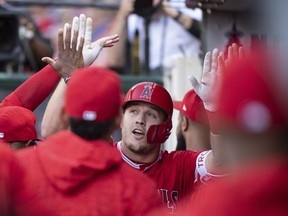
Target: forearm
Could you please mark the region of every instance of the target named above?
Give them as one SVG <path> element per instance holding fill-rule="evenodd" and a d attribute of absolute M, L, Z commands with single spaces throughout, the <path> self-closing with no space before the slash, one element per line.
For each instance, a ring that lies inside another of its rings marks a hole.
<path fill-rule="evenodd" d="M 209 173 L 219 175 L 226 174 L 227 172 L 227 168 L 226 159 L 227 153 L 224 145 L 221 139 L 221 134 L 220 136 L 218 128 L 219 122 L 218 114 L 217 112 L 213 112 L 207 111 L 208 116 L 210 125 L 210 131 L 211 129 L 210 136 L 210 142 L 212 151 L 210 153 L 207 157 L 207 159 L 206 166 Z"/>
<path fill-rule="evenodd" d="M 66 88 L 66 86 L 65 82 L 61 79 L 57 87 L 51 97 L 48 103 L 46 108 L 42 119 L 41 130 L 41 136 L 45 139 L 49 136 L 61 130 L 66 129 L 67 129 L 68 126 L 64 124 L 65 123 L 61 120 L 64 107 L 64 100 Z"/>
<path fill-rule="evenodd" d="M 201 26 L 199 21 L 194 19 L 187 15 L 182 13 L 179 11 L 173 8 L 168 7 L 170 6 L 165 6 L 165 7 L 164 11 L 166 15 L 171 17 L 176 21 L 185 29 L 189 32 L 195 37 L 199 39 L 200 39 L 201 31 Z"/>

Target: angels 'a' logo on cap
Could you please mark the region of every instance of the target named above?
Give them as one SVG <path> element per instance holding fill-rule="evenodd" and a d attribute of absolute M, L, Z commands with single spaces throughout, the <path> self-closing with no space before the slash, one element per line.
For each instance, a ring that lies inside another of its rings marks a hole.
<path fill-rule="evenodd" d="M 144 86 L 144 89 L 140 96 L 140 98 L 144 98 L 151 99 L 152 87 L 152 86 L 148 84 Z"/>

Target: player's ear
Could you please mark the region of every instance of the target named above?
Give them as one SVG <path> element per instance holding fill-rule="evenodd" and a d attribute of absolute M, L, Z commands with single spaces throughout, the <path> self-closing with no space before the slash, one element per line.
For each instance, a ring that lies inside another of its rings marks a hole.
<path fill-rule="evenodd" d="M 189 121 L 187 117 L 183 115 L 182 117 L 181 128 L 182 126 L 182 131 L 187 131 L 189 127 Z"/>

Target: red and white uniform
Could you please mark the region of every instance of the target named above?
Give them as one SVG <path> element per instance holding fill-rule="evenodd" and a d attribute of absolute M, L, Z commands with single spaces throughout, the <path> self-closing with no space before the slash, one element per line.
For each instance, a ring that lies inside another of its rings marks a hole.
<path fill-rule="evenodd" d="M 175 213 L 177 206 L 178 202 L 182 201 L 194 191 L 196 186 L 200 183 L 205 183 L 210 176 L 205 167 L 205 161 L 209 151 L 200 152 L 186 151 L 174 151 L 169 153 L 165 150 L 160 151 L 158 159 L 154 162 L 150 164 L 144 164 L 138 163 L 132 160 L 125 156 L 121 149 L 121 142 L 117 142 L 117 147 L 121 154 L 123 160 L 132 167 L 140 170 L 145 173 L 152 178 L 155 182 L 162 199 L 163 204 L 168 208 L 170 213 Z"/>

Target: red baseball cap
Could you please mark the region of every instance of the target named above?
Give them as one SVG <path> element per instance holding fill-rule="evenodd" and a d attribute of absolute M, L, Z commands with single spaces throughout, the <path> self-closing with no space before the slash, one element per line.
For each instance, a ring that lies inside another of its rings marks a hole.
<path fill-rule="evenodd" d="M 282 103 L 277 99 L 281 94 L 277 93 L 276 90 L 277 83 L 275 81 L 275 69 L 268 55 L 261 53 L 254 54 L 241 59 L 235 60 L 229 65 L 224 73 L 222 87 L 219 94 L 219 111 L 221 119 L 220 126 L 224 126 L 225 128 L 233 126 L 245 132 L 252 133 L 263 133 L 282 126 L 286 124 L 286 119 L 285 110 Z"/>
<path fill-rule="evenodd" d="M 178 110 L 184 115 L 193 121 L 203 125 L 209 126 L 209 123 L 207 115 L 203 102 L 193 89 L 186 93 L 182 101 L 173 101 L 173 107 Z"/>
<path fill-rule="evenodd" d="M 87 68 L 82 68 L 74 72 L 73 73 L 71 78 L 67 84 L 67 88 L 65 100 L 65 110 L 68 115 L 73 118 L 77 118 L 89 121 L 103 122 L 111 119 L 117 116 L 120 112 L 123 99 L 121 92 L 121 81 L 119 77 L 115 72 L 108 69 L 97 67 L 91 67 Z"/>
<path fill-rule="evenodd" d="M 7 141 L 5 142 L 23 141 L 36 140 L 40 140 L 37 136 L 36 127 L 35 129 L 36 118 L 33 112 L 28 109 L 22 107 L 16 106 L 7 106 L 0 108 L 0 140 Z"/>

